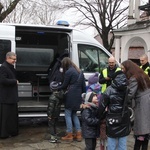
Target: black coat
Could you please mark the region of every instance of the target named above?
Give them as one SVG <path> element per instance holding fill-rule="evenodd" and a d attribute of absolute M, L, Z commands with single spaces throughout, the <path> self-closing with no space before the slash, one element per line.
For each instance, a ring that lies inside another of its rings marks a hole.
<path fill-rule="evenodd" d="M 97 138 L 99 136 L 100 130 L 100 123 L 98 111 L 98 107 L 94 107 L 92 106 L 89 108 L 83 109 L 81 113 L 82 123 L 82 134 L 84 138 Z"/>
<path fill-rule="evenodd" d="M 106 90 L 101 98 L 100 105 L 100 117 L 107 106 L 108 111 L 106 116 L 106 120 L 108 120 L 107 119 L 109 115 L 117 116 L 120 114 L 122 114 L 125 97 L 126 90 L 127 86 L 127 80 L 124 74 L 120 71 L 121 72 L 117 71 L 118 74 L 113 81 L 113 82 Z M 107 121 L 106 122 L 107 130 L 107 136 L 110 137 L 114 138 L 119 137 L 123 137 L 129 135 L 131 129 L 130 118 L 130 114 L 127 105 L 125 105 L 125 107 L 124 114 L 122 118 L 122 122 L 120 124 L 110 125 Z"/>
<path fill-rule="evenodd" d="M 64 102 L 65 106 L 65 108 L 70 109 L 68 108 L 75 110 L 79 110 L 80 106 L 81 102 L 82 104 L 82 99 L 81 94 L 87 91 L 86 90 L 85 80 L 84 76 L 82 72 L 79 74 L 76 69 L 72 66 L 70 66 L 68 70 L 65 72 L 64 77 L 64 81 L 62 85 L 58 88 L 58 90 L 62 89 L 64 90 L 68 89 L 68 91 L 65 96 Z"/>
<path fill-rule="evenodd" d="M 58 54 L 57 53 L 53 61 L 49 67 L 48 70 L 48 75 L 49 83 L 53 81 L 63 82 L 63 75 L 59 70 L 61 66 L 61 61 L 64 57 L 68 57 L 68 55 L 69 55 L 67 51 L 64 51 L 62 55 L 58 56 L 60 55 Z"/>
<path fill-rule="evenodd" d="M 16 77 L 14 66 L 8 63 L 9 62 L 4 62 L 0 68 L 0 103 L 4 103 L 8 104 L 17 103 L 18 101 L 18 89 Z"/>

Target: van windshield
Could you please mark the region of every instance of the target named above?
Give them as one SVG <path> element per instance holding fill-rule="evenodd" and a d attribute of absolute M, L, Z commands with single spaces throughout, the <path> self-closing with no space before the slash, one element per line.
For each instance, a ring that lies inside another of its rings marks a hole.
<path fill-rule="evenodd" d="M 108 62 L 108 58 L 109 56 L 101 49 L 97 47 L 89 45 L 83 44 L 79 44 L 78 47 L 79 53 L 78 51 L 79 57 L 79 65 L 83 72 L 101 72 L 101 70 L 105 68 L 106 66 L 107 68 Z"/>

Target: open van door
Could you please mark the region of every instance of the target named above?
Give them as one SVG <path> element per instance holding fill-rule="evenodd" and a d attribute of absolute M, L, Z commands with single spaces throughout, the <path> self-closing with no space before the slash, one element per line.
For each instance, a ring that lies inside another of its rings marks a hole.
<path fill-rule="evenodd" d="M 15 28 L 16 27 L 12 26 L 1 25 L 0 30 L 0 65 L 5 61 L 5 57 L 7 52 L 12 51 L 16 52 L 15 51 Z"/>

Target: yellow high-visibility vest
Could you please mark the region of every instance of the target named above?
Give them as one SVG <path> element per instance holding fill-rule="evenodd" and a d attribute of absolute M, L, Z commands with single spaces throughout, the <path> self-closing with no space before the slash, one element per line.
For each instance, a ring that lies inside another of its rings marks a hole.
<path fill-rule="evenodd" d="M 104 79 L 105 78 L 108 77 L 107 70 L 107 68 L 105 68 L 102 72 L 103 74 Z M 102 87 L 101 91 L 102 93 L 106 90 L 107 86 L 107 84 L 105 83 L 101 85 L 103 86 Z M 115 71 L 116 72 L 120 70 L 122 69 L 118 67 L 117 67 Z"/>
<path fill-rule="evenodd" d="M 148 71 L 150 68 L 149 65 L 144 71 L 148 76 Z M 142 66 L 139 67 L 142 69 Z"/>

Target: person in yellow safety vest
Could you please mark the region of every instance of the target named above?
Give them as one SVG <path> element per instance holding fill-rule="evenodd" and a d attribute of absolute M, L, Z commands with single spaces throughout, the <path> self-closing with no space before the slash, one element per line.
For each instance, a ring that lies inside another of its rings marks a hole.
<path fill-rule="evenodd" d="M 101 92 L 103 93 L 110 84 L 111 86 L 111 83 L 113 79 L 113 77 L 115 73 L 116 72 L 122 69 L 118 67 L 117 67 L 115 58 L 111 56 L 108 60 L 108 67 L 102 70 L 100 74 L 99 81 L 99 82 L 102 86 Z"/>
<path fill-rule="evenodd" d="M 150 78 L 150 65 L 148 61 L 148 56 L 145 54 L 144 54 L 140 57 L 140 61 L 141 65 L 140 68 L 143 69 L 144 72 L 148 75 L 149 75 Z"/>

